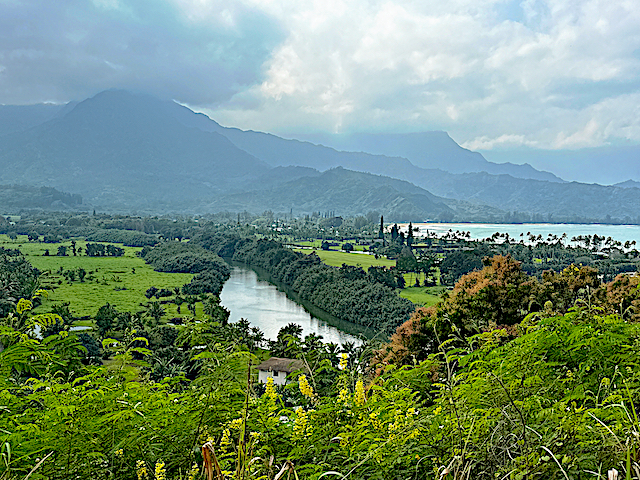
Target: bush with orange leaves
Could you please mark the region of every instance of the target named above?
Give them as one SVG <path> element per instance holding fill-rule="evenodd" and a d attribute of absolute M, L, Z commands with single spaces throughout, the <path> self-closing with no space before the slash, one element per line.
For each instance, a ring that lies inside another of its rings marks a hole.
<path fill-rule="evenodd" d="M 476 333 L 494 329 L 498 326 L 510 326 L 519 323 L 526 315 L 537 285 L 536 279 L 529 276 L 521 270 L 520 263 L 509 256 L 496 256 L 484 261 L 485 265 L 482 269 L 462 276 L 451 292 L 445 295 L 443 302 L 433 307 L 417 309 L 408 321 L 398 327 L 389 344 L 379 352 L 378 359 L 385 363 L 407 364 L 425 359 L 429 354 L 436 352 L 440 343 L 454 335 L 464 344 L 465 338 Z"/>
<path fill-rule="evenodd" d="M 377 360 L 383 363 L 408 364 L 426 359 L 429 354 L 437 352 L 439 344 L 445 340 L 456 339 L 460 346 L 469 347 L 466 339 L 475 334 L 496 329 L 504 329 L 508 335 L 502 337 L 505 341 L 518 335 L 518 325 L 529 313 L 544 310 L 564 314 L 580 296 L 586 297 L 593 293 L 595 298 L 600 284 L 597 271 L 590 267 L 572 265 L 559 273 L 551 271 L 544 273 L 541 282 L 521 270 L 521 263 L 508 256 L 496 256 L 492 258 L 484 258 L 484 268 L 462 276 L 455 286 L 438 305 L 427 308 L 418 308 L 407 322 L 398 327 L 389 344 L 378 352 Z M 634 301 L 640 305 L 640 293 L 632 293 L 625 286 L 632 283 L 637 287 L 640 281 L 622 279 L 618 281 L 620 292 L 612 286 L 598 296 L 610 307 L 606 310 L 615 311 L 614 305 L 620 296 L 624 296 L 623 307 L 635 305 Z"/>
<path fill-rule="evenodd" d="M 570 265 L 561 272 L 555 272 L 551 270 L 543 272 L 541 281 L 538 286 L 535 300 L 529 309 L 532 311 L 537 311 L 541 309 L 547 301 L 552 303 L 553 311 L 561 313 L 567 312 L 575 303 L 578 298 L 585 297 L 595 293 L 601 284 L 597 270 L 591 267 Z"/>
<path fill-rule="evenodd" d="M 637 273 L 632 275 L 626 274 L 620 274 L 611 282 L 603 286 L 597 293 L 598 300 L 607 306 L 607 310 L 617 313 L 625 320 L 629 320 L 636 321 L 640 320 L 640 277 Z"/>

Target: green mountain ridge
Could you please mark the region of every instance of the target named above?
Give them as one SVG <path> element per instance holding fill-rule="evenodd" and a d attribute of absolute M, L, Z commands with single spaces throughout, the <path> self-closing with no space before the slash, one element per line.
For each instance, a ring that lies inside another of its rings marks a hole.
<path fill-rule="evenodd" d="M 289 140 L 270 134 L 223 127 L 203 114 L 198 114 L 174 102 L 118 90 L 108 90 L 81 102 L 53 108 L 1 107 L 0 114 L 0 160 L 0 183 L 50 187 L 81 195 L 87 204 L 103 210 L 148 212 L 193 212 L 212 209 L 245 210 L 313 211 L 332 210 L 345 214 L 364 213 L 371 210 L 390 212 L 410 219 L 451 218 L 460 221 L 500 221 L 509 218 L 521 221 L 613 221 L 640 222 L 640 198 L 633 188 L 517 178 L 506 174 L 496 175 L 484 172 L 454 173 L 423 166 L 451 164 L 453 170 L 464 168 L 465 157 L 481 165 L 490 165 L 482 156 L 458 146 L 445 132 L 401 135 L 359 136 L 362 145 L 375 141 L 379 150 L 396 156 L 377 155 L 361 152 L 346 152 L 297 140 Z M 345 172 L 321 177 L 320 172 L 343 166 Z M 422 159 L 418 167 L 403 155 Z M 14 127 L 9 128 L 11 114 L 17 118 Z M 382 181 L 377 176 L 396 178 Z M 359 176 L 346 170 L 361 172 Z"/>

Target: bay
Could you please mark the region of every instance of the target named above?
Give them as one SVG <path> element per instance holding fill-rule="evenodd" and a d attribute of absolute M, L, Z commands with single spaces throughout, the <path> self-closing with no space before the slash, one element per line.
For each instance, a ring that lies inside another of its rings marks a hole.
<path fill-rule="evenodd" d="M 427 231 L 440 237 L 450 231 L 470 232 L 470 238 L 476 240 L 486 239 L 495 233 L 508 233 L 511 238 L 518 240 L 522 238 L 526 241 L 529 233 L 536 236 L 541 235 L 546 239 L 549 234 L 561 237 L 565 232 L 567 236 L 567 244 L 574 237 L 598 234 L 598 236 L 610 237 L 623 243 L 627 241 L 636 241 L 640 246 L 640 225 L 579 224 L 486 224 L 464 223 L 414 223 L 414 227 L 421 229 L 417 236 L 424 236 Z M 405 232 L 408 224 L 403 224 Z"/>

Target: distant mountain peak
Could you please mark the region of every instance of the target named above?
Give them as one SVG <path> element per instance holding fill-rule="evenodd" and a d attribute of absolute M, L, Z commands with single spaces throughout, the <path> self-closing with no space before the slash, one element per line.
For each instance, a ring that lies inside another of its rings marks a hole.
<path fill-rule="evenodd" d="M 618 183 L 612 186 L 623 188 L 640 188 L 640 182 L 630 179 L 623 182 Z"/>

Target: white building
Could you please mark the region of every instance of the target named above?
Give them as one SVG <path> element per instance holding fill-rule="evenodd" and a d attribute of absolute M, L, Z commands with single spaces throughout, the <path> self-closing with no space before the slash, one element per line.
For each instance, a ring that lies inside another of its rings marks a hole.
<path fill-rule="evenodd" d="M 287 377 L 290 373 L 304 368 L 304 362 L 301 360 L 275 357 L 271 357 L 256 367 L 258 370 L 258 381 L 261 383 L 266 383 L 268 378 L 272 377 L 275 385 L 283 385 L 287 383 Z"/>

